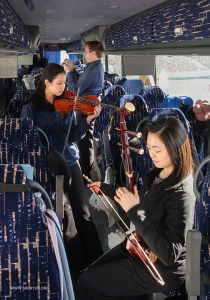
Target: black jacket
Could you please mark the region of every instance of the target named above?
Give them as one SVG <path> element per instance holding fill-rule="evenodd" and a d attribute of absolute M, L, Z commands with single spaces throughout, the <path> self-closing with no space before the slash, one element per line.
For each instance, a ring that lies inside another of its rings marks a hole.
<path fill-rule="evenodd" d="M 183 278 L 185 273 L 186 238 L 187 231 L 193 227 L 194 207 L 196 198 L 193 191 L 193 179 L 191 175 L 189 177 L 176 187 L 168 190 L 163 189 L 160 184 L 149 184 L 149 180 L 147 178 L 139 191 L 140 203 L 132 208 L 127 213 L 127 215 L 135 226 L 138 232 L 152 251 L 159 259 L 154 264 L 163 277 L 167 278 L 171 274 Z M 113 198 L 115 189 L 112 187 L 102 183 L 101 188 L 105 194 Z"/>

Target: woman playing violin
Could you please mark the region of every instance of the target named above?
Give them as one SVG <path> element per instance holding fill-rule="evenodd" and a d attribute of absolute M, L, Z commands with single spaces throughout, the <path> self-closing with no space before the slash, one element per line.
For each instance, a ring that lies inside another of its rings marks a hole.
<path fill-rule="evenodd" d="M 87 130 L 91 128 L 91 121 L 99 115 L 101 110 L 101 106 L 96 106 L 94 110 L 94 114 L 82 119 L 78 125 L 74 119 L 71 128 L 65 153 L 65 157 L 72 173 L 72 183 L 69 192 L 69 197 L 70 203 L 65 206 L 65 213 L 64 224 L 66 219 L 68 219 L 68 223 L 64 238 L 71 271 L 80 271 L 86 269 L 88 265 L 94 261 L 103 254 L 101 246 L 96 229 L 91 219 L 87 204 L 83 179 L 78 161 L 79 159 L 78 149 L 75 143 L 83 138 Z M 66 114 L 61 118 L 55 109 L 53 104 L 56 97 L 62 96 L 65 88 L 66 79 L 66 75 L 63 67 L 54 63 L 50 63 L 43 71 L 42 76 L 42 80 L 37 84 L 35 92 L 23 103 L 23 107 L 21 117 L 28 117 L 34 120 L 34 125 L 40 127 L 46 134 L 49 140 L 50 149 L 57 150 L 62 153 L 63 151 L 72 114 Z"/>
<path fill-rule="evenodd" d="M 154 164 L 154 168 L 148 172 L 145 182 L 138 192 L 136 186 L 133 194 L 125 187 L 119 188 L 115 191 L 114 187 L 100 182 L 91 183 L 87 185 L 98 193 L 100 190 L 119 203 L 135 226 L 138 233 L 148 246 L 157 259 L 154 264 L 165 284 L 161 285 L 151 274 L 142 262 L 132 257 L 128 252 L 130 241 L 126 241 L 112 249 L 100 258 L 85 272 L 81 275 L 76 292 L 76 300 L 86 300 L 90 299 L 94 300 L 117 299 L 123 297 L 127 297 L 138 296 L 149 293 L 169 291 L 179 286 L 184 280 L 185 269 L 186 241 L 187 230 L 192 229 L 194 212 L 195 196 L 193 192 L 193 162 L 191 154 L 191 146 L 186 132 L 181 122 L 173 117 L 161 118 L 153 122 L 148 123 L 144 126 L 142 134 L 147 146 L 149 154 Z"/>

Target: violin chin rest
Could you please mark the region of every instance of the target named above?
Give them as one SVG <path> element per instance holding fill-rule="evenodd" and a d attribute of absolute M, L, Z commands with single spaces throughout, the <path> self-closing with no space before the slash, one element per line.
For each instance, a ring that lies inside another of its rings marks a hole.
<path fill-rule="evenodd" d="M 135 106 L 130 102 L 126 102 L 125 105 L 125 107 L 128 111 L 133 112 L 135 111 Z"/>

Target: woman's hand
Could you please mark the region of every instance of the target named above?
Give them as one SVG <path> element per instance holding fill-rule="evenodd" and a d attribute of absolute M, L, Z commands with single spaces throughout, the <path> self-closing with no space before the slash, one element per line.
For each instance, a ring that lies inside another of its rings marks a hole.
<path fill-rule="evenodd" d="M 99 181 L 95 182 L 94 182 L 87 184 L 87 188 L 88 187 L 94 192 L 95 192 L 97 195 L 100 190 L 101 182 Z"/>
<path fill-rule="evenodd" d="M 94 114 L 92 115 L 88 115 L 86 120 L 88 124 L 90 124 L 92 120 L 96 118 L 100 115 L 101 111 L 101 107 L 102 106 L 98 105 L 96 106 L 95 106 L 94 110 Z"/>
<path fill-rule="evenodd" d="M 114 197 L 115 201 L 119 203 L 125 212 L 126 212 L 136 205 L 140 203 L 140 200 L 137 189 L 137 186 L 134 186 L 134 194 L 130 192 L 127 188 L 123 187 L 119 188 L 116 190 L 116 194 Z"/>

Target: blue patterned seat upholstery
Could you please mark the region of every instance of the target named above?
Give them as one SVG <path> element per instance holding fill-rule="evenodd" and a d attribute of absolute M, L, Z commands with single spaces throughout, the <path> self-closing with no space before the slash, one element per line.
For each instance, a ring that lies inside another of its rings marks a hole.
<path fill-rule="evenodd" d="M 34 93 L 35 90 L 20 89 L 19 91 L 18 89 L 15 95 L 14 100 L 17 99 L 21 99 L 22 101 L 27 100 L 27 99 L 30 95 Z"/>
<path fill-rule="evenodd" d="M 29 183 L 27 177 L 21 166 L 17 165 L 0 165 L 0 204 L 1 208 L 0 215 L 0 230 L 2 238 L 0 240 L 0 284 L 1 288 L 0 295 L 1 299 L 15 300 L 30 299 L 61 299 L 61 295 L 60 280 L 58 266 L 47 226 L 44 223 L 42 213 L 33 193 L 30 189 L 23 191 L 19 188 L 26 187 Z M 5 183 L 8 187 L 5 192 L 5 187 L 1 185 Z M 20 190 L 9 191 L 13 188 Z"/>
<path fill-rule="evenodd" d="M 161 87 L 155 86 L 144 86 L 140 93 L 141 97 L 142 96 L 149 107 L 150 109 L 159 107 L 160 103 L 162 102 L 165 97 L 165 96 L 164 92 L 159 88 Z"/>
<path fill-rule="evenodd" d="M 200 194 L 200 198 L 197 197 L 195 205 L 194 228 L 198 229 L 201 233 L 203 237 L 201 248 L 201 254 L 200 258 L 201 266 L 201 289 L 200 300 L 209 299 L 210 291 L 209 279 L 210 277 L 210 251 L 209 247 L 210 225 L 209 219 L 210 217 L 210 213 L 209 209 L 210 205 L 210 164 L 209 159 L 210 161 L 210 156 L 207 157 L 208 161 L 206 174 L 203 182 L 196 182 L 199 186 Z M 207 277 L 207 280 L 204 279 Z"/>
<path fill-rule="evenodd" d="M 103 142 L 102 136 L 103 132 L 103 130 L 108 128 L 109 123 L 110 119 L 110 114 L 113 115 L 113 113 L 109 110 L 111 109 L 103 108 L 98 118 L 96 119 L 94 129 L 94 138 L 96 138 Z M 119 105 L 119 100 L 121 96 L 125 94 L 125 93 L 124 89 L 120 86 L 116 86 L 114 85 L 112 86 L 106 90 L 105 96 L 101 99 L 101 103 L 104 104 L 112 105 L 117 106 Z"/>
<path fill-rule="evenodd" d="M 200 147 L 201 137 L 204 131 L 206 126 L 205 122 L 200 121 L 195 117 L 195 113 L 193 111 L 193 101 L 190 97 L 186 96 L 172 95 L 167 95 L 164 100 L 163 100 L 159 106 L 159 108 L 165 108 L 169 107 L 174 108 L 179 108 L 184 114 L 190 125 L 191 132 L 193 136 L 196 148 L 199 153 L 200 151 Z"/>
<path fill-rule="evenodd" d="M 22 109 L 22 105 L 21 107 L 22 100 L 18 99 L 14 99 L 10 101 L 6 109 L 5 116 L 5 118 L 20 118 L 21 113 Z"/>
<path fill-rule="evenodd" d="M 106 80 L 110 82 L 111 82 L 112 85 L 116 84 L 115 83 L 115 77 L 119 77 L 118 74 L 111 74 L 105 73 L 104 80 Z"/>
<path fill-rule="evenodd" d="M 114 112 L 112 125 L 110 131 L 110 144 L 111 150 L 113 154 L 113 163 L 114 175 L 114 180 L 118 185 L 125 181 L 125 171 L 122 164 L 121 151 L 121 147 L 119 147 L 118 143 L 121 143 L 120 132 L 115 129 L 120 127 L 120 115 L 118 112 Z M 135 111 L 130 113 L 131 114 L 125 117 L 126 124 L 128 130 L 132 131 L 136 131 L 136 124 L 140 123 L 144 118 L 148 116 L 148 108 L 143 98 L 139 95 L 125 95 L 120 97 L 119 105 L 120 107 L 124 106 L 126 102 L 131 102 L 135 107 Z M 137 156 L 135 152 L 131 151 L 129 156 L 132 158 L 132 162 L 134 173 L 134 178 L 136 178 L 136 164 Z M 133 147 L 138 147 L 137 145 Z"/>
<path fill-rule="evenodd" d="M 54 191 L 51 182 L 51 174 L 50 170 L 46 156 L 46 151 L 44 147 L 41 142 L 39 134 L 35 127 L 33 125 L 33 120 L 26 118 L 19 119 L 9 118 L 0 119 L 0 149 L 1 153 L 0 160 L 0 164 L 29 164 L 34 167 L 34 180 L 44 187 L 51 199 L 53 198 Z"/>

